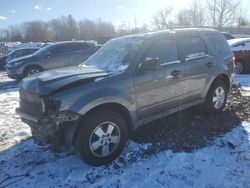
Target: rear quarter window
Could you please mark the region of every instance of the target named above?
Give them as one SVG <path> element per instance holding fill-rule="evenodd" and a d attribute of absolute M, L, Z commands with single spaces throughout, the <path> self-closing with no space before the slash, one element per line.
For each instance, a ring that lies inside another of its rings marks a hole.
<path fill-rule="evenodd" d="M 220 55 L 220 54 L 224 54 L 222 55 L 226 56 L 231 54 L 231 50 L 230 47 L 225 39 L 221 33 L 221 35 L 217 33 L 208 33 L 204 35 L 204 37 L 207 42 L 209 41 L 209 42 L 216 52 L 216 53 Z"/>
<path fill-rule="evenodd" d="M 191 59 L 200 57 L 206 55 L 207 53 L 206 45 L 204 41 L 201 37 L 197 36 L 193 36 L 191 37 L 184 37 L 181 41 L 182 48 L 185 59 Z"/>

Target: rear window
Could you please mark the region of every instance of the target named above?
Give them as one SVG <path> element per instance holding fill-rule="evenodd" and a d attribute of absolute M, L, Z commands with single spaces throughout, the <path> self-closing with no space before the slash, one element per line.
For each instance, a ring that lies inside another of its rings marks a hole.
<path fill-rule="evenodd" d="M 217 33 L 208 33 L 204 35 L 204 39 L 205 37 L 206 41 L 210 41 L 210 43 L 213 47 L 217 53 L 217 54 L 221 54 L 226 55 L 231 53 L 231 52 L 230 48 L 228 44 L 222 35 L 221 35 Z"/>

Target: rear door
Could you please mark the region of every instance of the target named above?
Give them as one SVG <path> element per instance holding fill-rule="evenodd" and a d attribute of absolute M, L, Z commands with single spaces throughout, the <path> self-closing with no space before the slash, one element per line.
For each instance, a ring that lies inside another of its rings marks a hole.
<path fill-rule="evenodd" d="M 93 47 L 95 46 L 88 43 L 75 43 L 77 44 L 73 44 L 71 48 L 72 54 L 71 52 L 70 59 L 71 57 L 70 61 L 70 65 L 75 66 L 80 65 L 78 64 L 82 63 L 90 56 L 95 52 Z"/>
<path fill-rule="evenodd" d="M 184 36 L 179 38 L 178 42 L 179 46 L 181 49 L 185 67 L 185 83 L 183 89 L 185 93 L 185 103 L 193 102 L 201 97 L 202 90 L 204 89 L 207 81 L 209 77 L 209 73 L 212 71 L 215 66 L 213 57 L 207 52 L 207 47 L 204 40 L 199 36 L 198 35 L 196 36 Z"/>
<path fill-rule="evenodd" d="M 180 61 L 176 43 L 174 38 L 166 39 L 168 38 L 154 42 L 151 46 L 147 51 L 142 61 L 148 58 L 159 58 L 161 65 L 161 69 L 147 72 L 143 74 L 137 74 L 135 80 L 136 95 L 137 111 L 137 116 L 139 119 L 143 119 L 180 105 L 182 104 L 183 100 L 183 94 L 184 67 L 183 63 Z"/>
<path fill-rule="evenodd" d="M 70 61 L 71 57 L 69 56 L 71 52 L 69 52 L 69 45 L 67 44 L 62 44 L 58 45 L 53 47 L 54 48 L 49 49 L 49 55 L 43 58 L 42 61 L 43 61 L 42 63 L 44 68 L 47 69 L 57 68 L 70 66 Z"/>

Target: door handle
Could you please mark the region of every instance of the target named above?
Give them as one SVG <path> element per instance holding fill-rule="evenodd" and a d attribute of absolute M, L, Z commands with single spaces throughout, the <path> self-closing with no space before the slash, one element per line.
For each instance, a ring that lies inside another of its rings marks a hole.
<path fill-rule="evenodd" d="M 209 62 L 205 65 L 208 67 L 212 67 L 213 66 L 213 62 Z"/>
<path fill-rule="evenodd" d="M 170 75 L 174 77 L 174 78 L 178 78 L 178 75 L 182 72 L 178 70 L 173 70 L 175 71 L 172 71 Z"/>

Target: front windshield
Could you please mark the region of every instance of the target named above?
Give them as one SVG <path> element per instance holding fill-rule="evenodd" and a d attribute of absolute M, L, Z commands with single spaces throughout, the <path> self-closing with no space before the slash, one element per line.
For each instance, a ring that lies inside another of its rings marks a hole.
<path fill-rule="evenodd" d="M 86 65 L 89 66 L 93 66 L 106 71 L 109 72 L 117 72 L 124 71 L 128 66 L 131 60 L 131 59 L 143 41 L 143 37 L 124 37 L 126 38 L 122 38 L 114 39 L 108 42 L 99 50 L 92 56 L 88 59 L 86 60 L 82 66 Z"/>

